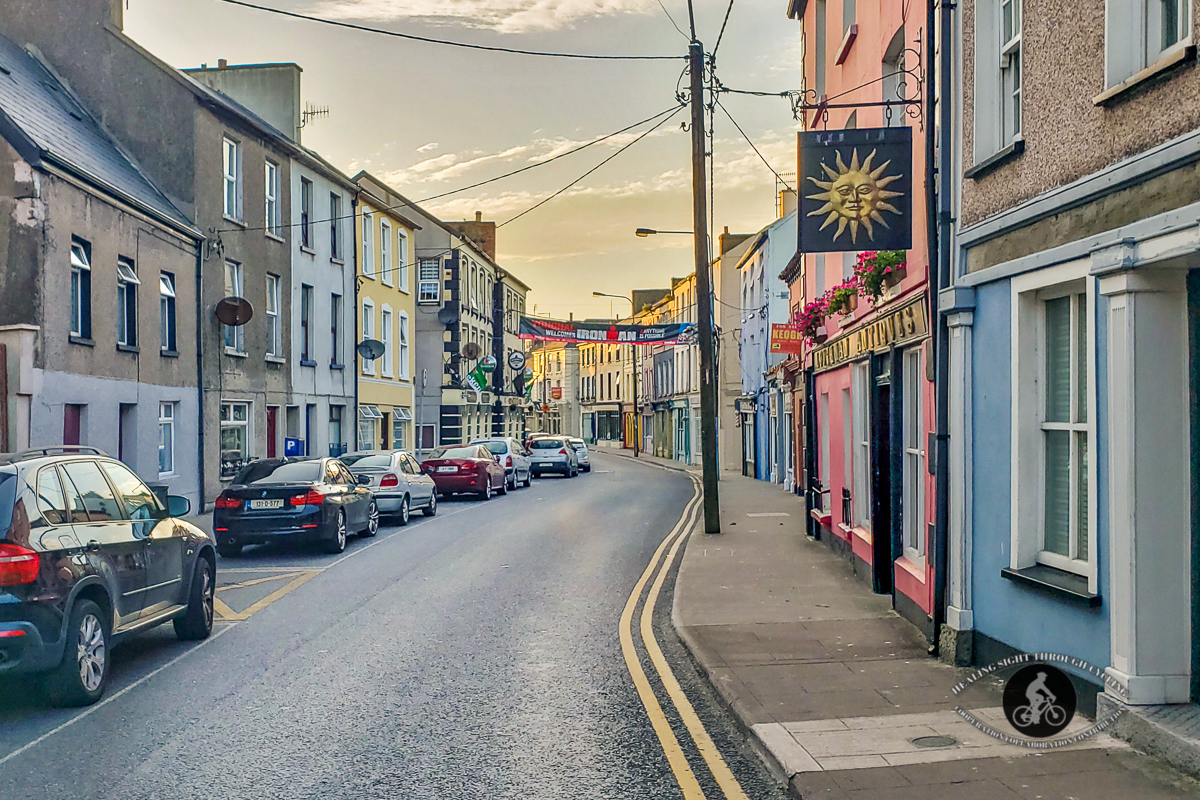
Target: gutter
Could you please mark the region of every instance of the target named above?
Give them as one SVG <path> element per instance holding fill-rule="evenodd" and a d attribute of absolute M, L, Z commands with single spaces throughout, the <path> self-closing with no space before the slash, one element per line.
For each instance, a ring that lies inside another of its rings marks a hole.
<path fill-rule="evenodd" d="M 196 321 L 198 411 L 197 420 L 197 439 L 199 499 L 197 513 L 204 513 L 207 493 L 206 486 L 206 462 L 205 429 L 204 343 L 206 339 L 203 329 L 204 309 L 202 283 L 203 254 L 206 240 L 202 239 L 196 242 L 196 259 L 195 282 L 197 316 Z"/>
<path fill-rule="evenodd" d="M 353 284 L 353 318 L 354 345 L 351 351 L 352 364 L 347 364 L 347 368 L 352 367 L 352 375 L 354 391 L 354 401 L 351 425 L 351 431 L 355 441 L 355 447 L 351 448 L 347 445 L 347 451 L 351 452 L 358 449 L 357 442 L 359 419 L 359 378 L 358 373 L 359 365 L 357 349 L 359 338 L 358 328 L 360 315 L 359 310 L 359 291 L 358 268 L 359 263 L 358 236 L 358 212 L 359 200 L 357 194 L 352 199 L 352 245 L 354 257 L 354 268 L 352 276 Z M 343 436 L 347 435 L 343 430 Z"/>

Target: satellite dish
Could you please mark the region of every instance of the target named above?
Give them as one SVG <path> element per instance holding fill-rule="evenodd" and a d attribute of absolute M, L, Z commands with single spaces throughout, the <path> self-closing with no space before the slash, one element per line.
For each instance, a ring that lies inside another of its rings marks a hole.
<path fill-rule="evenodd" d="M 223 298 L 216 305 L 215 312 L 218 319 L 224 324 L 230 326 L 243 326 L 253 318 L 253 306 L 244 298 L 231 296 Z"/>
<path fill-rule="evenodd" d="M 437 317 L 440 323 L 447 326 L 455 324 L 458 320 L 458 314 L 456 310 L 448 307 L 444 307 L 438 311 Z"/>
<path fill-rule="evenodd" d="M 366 339 L 356 346 L 356 350 L 361 357 L 366 360 L 373 360 L 382 356 L 385 350 L 385 346 L 381 341 L 373 339 Z"/>
<path fill-rule="evenodd" d="M 462 349 L 462 355 L 466 358 L 472 360 L 477 359 L 482 353 L 482 349 L 478 343 L 474 342 L 468 342 Z"/>

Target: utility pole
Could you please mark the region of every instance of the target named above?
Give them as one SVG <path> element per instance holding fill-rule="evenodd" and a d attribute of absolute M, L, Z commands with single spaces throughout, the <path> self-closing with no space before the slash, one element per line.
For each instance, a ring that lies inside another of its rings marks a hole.
<path fill-rule="evenodd" d="M 697 315 L 700 358 L 701 450 L 703 485 L 704 528 L 706 533 L 716 534 L 721 532 L 719 516 L 717 434 L 718 377 L 715 372 L 714 346 L 715 340 L 712 313 L 712 294 L 708 240 L 706 157 L 706 133 L 703 77 L 704 57 L 703 46 L 695 37 L 693 22 L 693 34 L 689 49 L 695 267 L 697 293 Z"/>

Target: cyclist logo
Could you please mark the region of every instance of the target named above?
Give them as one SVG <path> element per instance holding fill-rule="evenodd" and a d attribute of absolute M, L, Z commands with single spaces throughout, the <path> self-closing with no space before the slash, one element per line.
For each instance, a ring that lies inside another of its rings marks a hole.
<path fill-rule="evenodd" d="M 1023 735 L 1035 738 L 1049 738 L 1061 732 L 1071 721 L 1076 711 L 1077 699 L 1075 689 L 1070 679 L 1062 670 L 1045 663 L 1034 663 L 1019 670 L 1007 681 L 1003 695 L 1003 710 L 1010 724 Z"/>

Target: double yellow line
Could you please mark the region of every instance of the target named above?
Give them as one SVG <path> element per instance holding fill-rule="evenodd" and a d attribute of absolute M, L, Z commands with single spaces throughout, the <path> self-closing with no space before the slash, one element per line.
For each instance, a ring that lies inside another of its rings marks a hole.
<path fill-rule="evenodd" d="M 698 751 L 727 800 L 748 800 L 747 796 L 704 727 L 666 660 L 654 634 L 652 625 L 654 609 L 666 576 L 682 545 L 697 522 L 702 497 L 698 478 L 689 474 L 694 491 L 679 521 L 658 547 L 627 601 L 620 619 L 619 634 L 623 655 L 637 691 L 685 800 L 707 800 L 705 795 L 650 684 L 634 645 L 633 620 L 637 604 L 646 585 L 658 571 L 643 605 L 640 617 L 640 634 L 651 663 Z M 670 548 L 664 561 L 662 555 Z"/>

